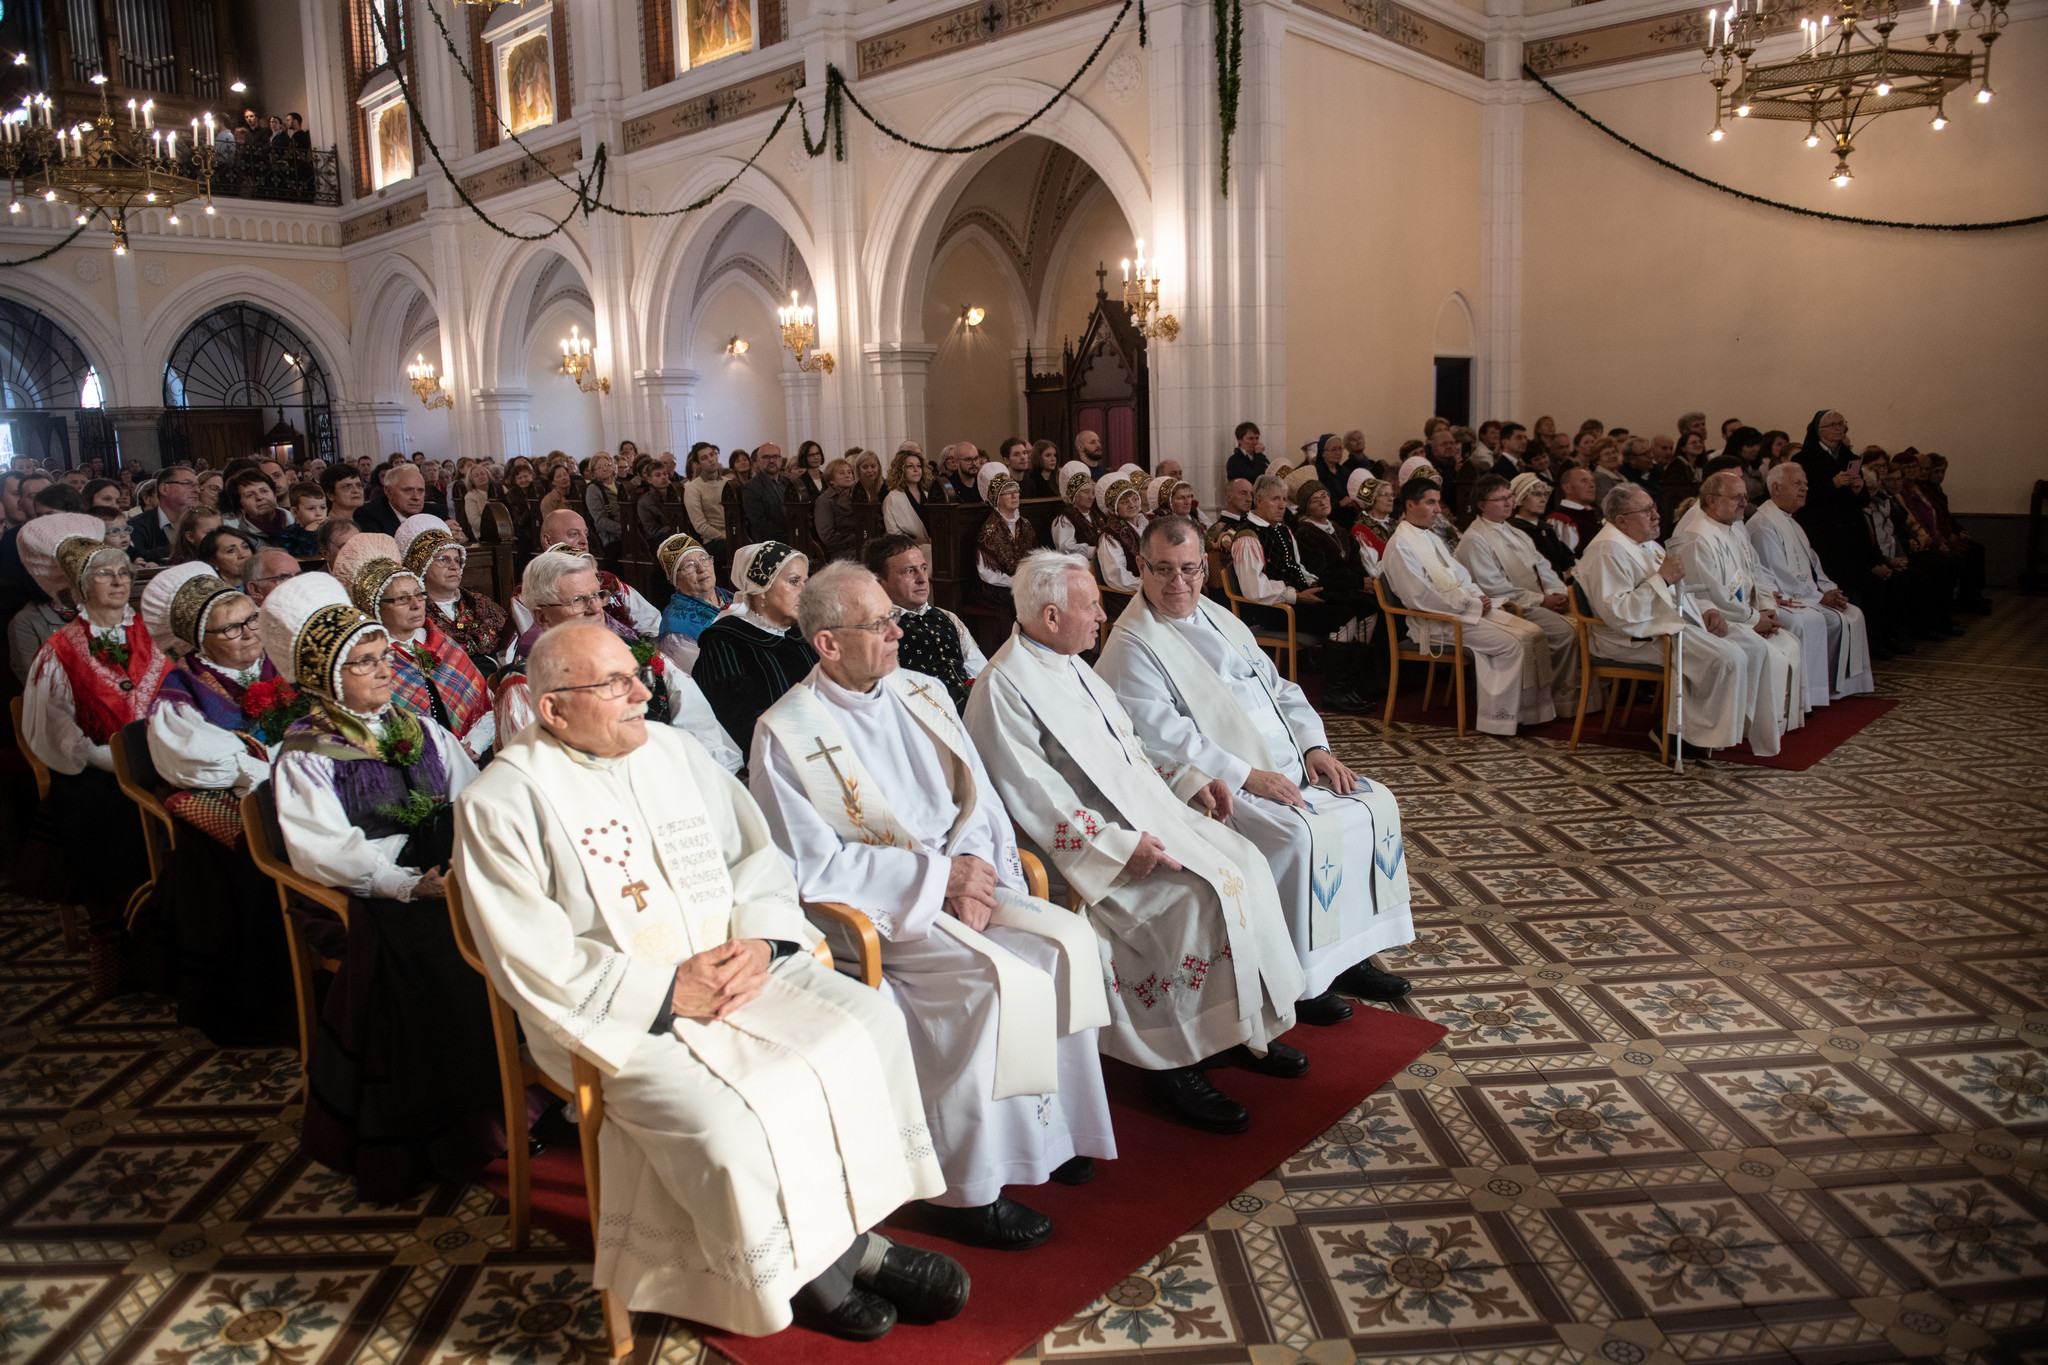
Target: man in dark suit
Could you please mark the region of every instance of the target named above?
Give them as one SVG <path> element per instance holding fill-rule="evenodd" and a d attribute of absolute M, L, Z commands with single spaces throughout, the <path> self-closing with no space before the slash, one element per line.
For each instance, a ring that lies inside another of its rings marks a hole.
<path fill-rule="evenodd" d="M 156 478 L 157 509 L 137 516 L 131 522 L 131 552 L 135 558 L 158 564 L 168 562 L 171 540 L 178 520 L 198 500 L 198 479 L 194 470 L 184 466 L 171 466 Z"/>
<path fill-rule="evenodd" d="M 1226 483 L 1242 480 L 1254 486 L 1258 479 L 1268 472 L 1269 465 L 1260 431 L 1257 424 L 1248 421 L 1239 423 L 1236 429 L 1236 447 L 1226 460 Z"/>
<path fill-rule="evenodd" d="M 383 499 L 354 511 L 353 519 L 359 530 L 395 535 L 399 524 L 405 519 L 423 511 L 426 498 L 426 481 L 420 467 L 407 463 L 401 463 L 384 469 L 382 477 Z"/>
<path fill-rule="evenodd" d="M 789 523 L 784 503 L 787 486 L 781 474 L 782 456 L 778 446 L 765 442 L 754 451 L 752 476 L 742 491 L 741 497 L 750 536 L 756 541 L 773 540 L 786 542 L 790 539 Z"/>

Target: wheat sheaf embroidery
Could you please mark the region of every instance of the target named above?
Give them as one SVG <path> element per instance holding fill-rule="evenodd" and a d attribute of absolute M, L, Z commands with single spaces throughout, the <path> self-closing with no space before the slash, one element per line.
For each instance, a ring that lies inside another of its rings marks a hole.
<path fill-rule="evenodd" d="M 897 844 L 893 831 L 876 831 L 869 828 L 865 820 L 863 804 L 858 783 L 849 779 L 838 767 L 832 755 L 843 751 L 842 746 L 828 746 L 822 736 L 813 736 L 819 746 L 816 751 L 803 757 L 808 761 L 825 760 L 841 789 L 843 808 L 849 822 L 859 833 L 863 844 L 893 847 Z"/>

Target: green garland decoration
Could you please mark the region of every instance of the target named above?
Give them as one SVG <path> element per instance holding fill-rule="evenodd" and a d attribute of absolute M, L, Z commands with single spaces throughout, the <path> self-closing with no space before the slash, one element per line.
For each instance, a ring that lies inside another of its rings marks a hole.
<path fill-rule="evenodd" d="M 1599 120 L 1578 106 L 1525 63 L 1521 69 L 1524 76 L 1540 85 L 1546 92 L 1599 131 L 1658 165 L 1698 183 L 1751 203 L 1821 220 L 1857 225 L 1920 231 L 1963 232 L 1994 231 L 2048 223 L 2048 213 L 1992 222 L 1968 223 L 1926 223 L 1875 219 L 1812 209 L 1759 196 L 1713 180 L 1677 164 L 1637 143 Z"/>
<path fill-rule="evenodd" d="M 1231 144 L 1236 129 L 1241 82 L 1242 40 L 1242 0 L 1212 0 L 1216 26 L 1214 42 L 1216 51 L 1220 128 L 1220 190 L 1224 198 L 1228 196 Z"/>
<path fill-rule="evenodd" d="M 70 234 L 42 252 L 23 258 L 0 261 L 0 268 L 11 268 L 36 263 L 53 256 L 76 240 L 89 226 L 90 226 L 90 221 L 77 225 Z"/>

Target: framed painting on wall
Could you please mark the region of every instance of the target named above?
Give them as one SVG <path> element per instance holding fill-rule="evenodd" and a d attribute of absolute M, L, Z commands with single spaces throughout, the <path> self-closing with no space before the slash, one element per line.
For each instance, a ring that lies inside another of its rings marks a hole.
<path fill-rule="evenodd" d="M 734 54 L 752 50 L 757 26 L 753 0 L 679 0 L 683 32 L 686 37 L 684 65 L 690 69 Z"/>
<path fill-rule="evenodd" d="M 365 110 L 370 143 L 370 162 L 372 186 L 377 189 L 411 178 L 414 173 L 410 112 L 402 97 L 379 98 Z"/>
<path fill-rule="evenodd" d="M 525 27 L 496 45 L 501 117 L 514 134 L 555 122 L 554 68 L 550 32 L 544 20 L 535 26 Z"/>

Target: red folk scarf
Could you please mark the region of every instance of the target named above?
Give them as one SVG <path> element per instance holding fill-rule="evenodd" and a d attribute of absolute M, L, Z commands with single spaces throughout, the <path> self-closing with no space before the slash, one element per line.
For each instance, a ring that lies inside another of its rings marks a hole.
<path fill-rule="evenodd" d="M 95 745 L 107 745 L 124 724 L 147 718 L 170 660 L 158 650 L 138 612 L 127 625 L 126 640 L 129 656 L 124 670 L 94 657 L 91 650 L 92 626 L 82 612 L 46 642 L 53 660 L 64 669 L 72 690 L 75 722 Z"/>

